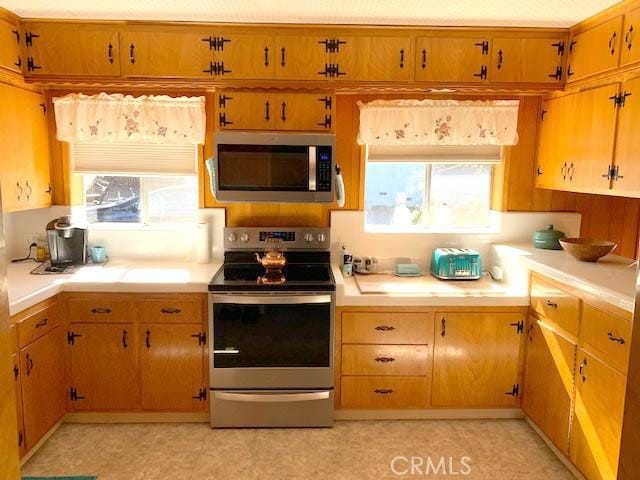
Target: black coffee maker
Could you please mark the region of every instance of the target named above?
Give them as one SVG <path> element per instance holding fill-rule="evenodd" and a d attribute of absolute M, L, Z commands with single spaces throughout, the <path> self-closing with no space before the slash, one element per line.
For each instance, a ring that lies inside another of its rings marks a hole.
<path fill-rule="evenodd" d="M 61 269 L 78 265 L 83 265 L 87 263 L 88 232 L 86 228 L 80 228 L 72 225 L 71 216 L 67 215 L 53 220 L 47 224 L 46 228 L 51 262 L 51 267 Z"/>

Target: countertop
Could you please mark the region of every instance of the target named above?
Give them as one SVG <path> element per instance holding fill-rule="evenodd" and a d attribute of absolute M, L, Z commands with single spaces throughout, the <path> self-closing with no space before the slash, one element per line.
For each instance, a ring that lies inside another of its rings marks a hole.
<path fill-rule="evenodd" d="M 67 275 L 33 275 L 29 273 L 36 265 L 33 261 L 8 265 L 8 288 L 10 315 L 14 315 L 25 309 L 57 294 L 62 291 L 91 292 L 167 293 L 174 292 L 207 292 L 208 284 L 211 278 L 220 267 L 220 263 L 199 264 L 183 262 L 110 260 L 105 266 L 94 266 L 90 265 L 80 268 L 76 273 Z"/>

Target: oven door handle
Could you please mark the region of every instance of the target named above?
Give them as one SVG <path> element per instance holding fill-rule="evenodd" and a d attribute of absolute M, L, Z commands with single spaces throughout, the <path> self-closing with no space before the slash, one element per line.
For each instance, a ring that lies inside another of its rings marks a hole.
<path fill-rule="evenodd" d="M 218 392 L 215 393 L 216 398 L 222 400 L 244 402 L 277 403 L 288 402 L 297 402 L 310 401 L 325 400 L 330 398 L 330 392 L 326 391 L 321 392 L 302 393 L 282 394 L 253 394 Z"/>
<path fill-rule="evenodd" d="M 213 296 L 212 300 L 213 304 L 241 304 L 245 305 L 280 304 L 327 304 L 331 303 L 331 295 L 297 295 L 291 296 L 275 295 L 271 296 L 253 295 L 233 295 L 221 296 Z"/>
<path fill-rule="evenodd" d="M 238 354 L 241 352 L 237 349 L 227 349 L 229 350 L 221 349 L 214 349 L 213 352 L 215 354 Z"/>

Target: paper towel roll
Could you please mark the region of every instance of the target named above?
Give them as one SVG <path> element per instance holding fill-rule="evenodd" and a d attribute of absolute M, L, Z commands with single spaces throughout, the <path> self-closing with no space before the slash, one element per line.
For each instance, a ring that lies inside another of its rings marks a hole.
<path fill-rule="evenodd" d="M 209 227 L 208 223 L 202 222 L 204 223 L 198 223 L 197 227 L 195 240 L 196 244 L 196 259 L 197 263 L 209 263 L 211 260 L 211 253 Z"/>

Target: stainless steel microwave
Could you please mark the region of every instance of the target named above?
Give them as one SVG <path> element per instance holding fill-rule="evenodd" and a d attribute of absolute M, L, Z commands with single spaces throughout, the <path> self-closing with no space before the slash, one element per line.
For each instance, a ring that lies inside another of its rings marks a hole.
<path fill-rule="evenodd" d="M 335 169 L 335 135 L 330 134 L 247 132 L 220 132 L 215 134 L 215 146 L 216 150 L 214 170 L 216 198 L 222 202 L 263 202 L 328 203 L 334 201 Z"/>

